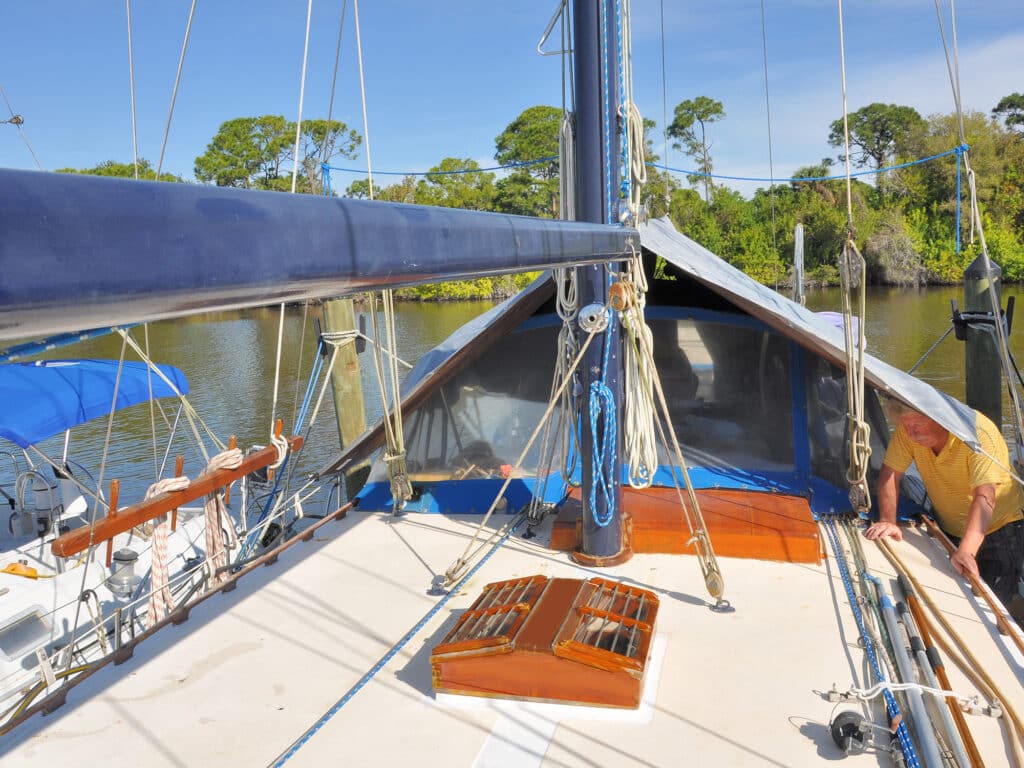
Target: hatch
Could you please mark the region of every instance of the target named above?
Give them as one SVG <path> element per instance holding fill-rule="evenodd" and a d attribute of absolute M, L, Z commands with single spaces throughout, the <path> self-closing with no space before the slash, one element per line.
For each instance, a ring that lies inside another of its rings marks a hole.
<path fill-rule="evenodd" d="M 435 692 L 630 708 L 639 707 L 659 603 L 657 596 L 649 590 L 597 577 L 587 580 L 534 576 L 489 583 L 430 655 Z"/>

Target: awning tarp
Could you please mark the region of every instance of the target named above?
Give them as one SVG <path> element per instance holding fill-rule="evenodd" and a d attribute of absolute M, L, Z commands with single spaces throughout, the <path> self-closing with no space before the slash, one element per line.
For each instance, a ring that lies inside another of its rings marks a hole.
<path fill-rule="evenodd" d="M 188 382 L 181 370 L 169 365 L 157 366 L 174 385 L 177 392 L 141 362 L 124 362 L 118 379 L 118 360 L 49 360 L 0 365 L 0 436 L 24 448 L 78 425 L 110 413 L 116 386 L 117 396 L 114 411 L 149 400 L 151 384 L 153 397 L 160 398 L 189 392 Z"/>
<path fill-rule="evenodd" d="M 845 369 L 846 365 L 844 332 L 799 304 L 762 285 L 727 263 L 702 246 L 678 232 L 666 218 L 645 223 L 639 228 L 643 247 L 664 259 L 690 277 L 698 281 L 779 332 Z M 876 390 L 901 401 L 931 418 L 976 450 L 980 448 L 977 441 L 975 411 L 923 381 L 870 355 L 865 355 L 865 378 Z"/>

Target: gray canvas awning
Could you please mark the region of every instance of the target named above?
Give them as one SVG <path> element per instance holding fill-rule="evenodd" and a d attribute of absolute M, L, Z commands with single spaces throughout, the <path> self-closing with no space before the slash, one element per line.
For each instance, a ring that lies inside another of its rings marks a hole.
<path fill-rule="evenodd" d="M 681 271 L 802 346 L 819 354 L 845 370 L 846 358 L 844 333 L 809 310 L 750 278 L 697 243 L 678 232 L 667 218 L 644 223 L 639 229 L 642 247 L 666 260 Z M 974 410 L 921 380 L 868 354 L 865 361 L 865 377 L 871 386 L 929 416 L 973 448 L 978 449 Z"/>

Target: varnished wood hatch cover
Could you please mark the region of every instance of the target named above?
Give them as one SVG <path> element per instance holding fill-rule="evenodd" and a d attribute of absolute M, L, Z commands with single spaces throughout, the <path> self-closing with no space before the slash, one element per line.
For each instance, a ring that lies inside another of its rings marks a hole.
<path fill-rule="evenodd" d="M 431 654 L 433 686 L 436 692 L 629 708 L 638 708 L 660 600 L 651 591 L 597 577 L 586 580 L 535 576 L 490 583 Z"/>

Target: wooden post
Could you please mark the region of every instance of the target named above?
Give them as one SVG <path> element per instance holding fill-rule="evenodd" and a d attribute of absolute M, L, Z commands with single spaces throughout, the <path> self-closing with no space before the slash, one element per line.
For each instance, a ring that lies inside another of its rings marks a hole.
<path fill-rule="evenodd" d="M 228 447 L 229 450 L 233 450 L 237 449 L 237 439 L 235 435 L 231 435 L 229 438 Z M 231 489 L 230 483 L 225 490 L 225 497 L 224 501 L 225 505 L 230 505 Z M 277 436 L 280 436 L 281 429 L 279 427 L 276 432 Z M 277 424 L 283 424 L 280 420 Z"/>
<path fill-rule="evenodd" d="M 996 336 L 986 331 L 967 328 L 965 354 L 966 399 L 968 405 L 984 414 L 999 428 L 1002 423 L 1003 377 Z M 992 306 L 988 290 L 990 281 L 995 289 L 997 304 L 1001 299 L 1001 268 L 994 262 L 989 261 L 991 269 L 986 272 L 983 258 L 979 255 L 963 273 L 965 311 L 971 312 L 992 312 Z M 1001 317 L 997 314 L 993 321 L 1001 323 Z"/>
<path fill-rule="evenodd" d="M 344 449 L 358 438 L 366 430 L 365 411 L 358 354 L 354 342 L 339 347 L 332 375 L 332 391 L 338 428 L 340 447 Z M 356 329 L 354 302 L 350 299 L 335 299 L 324 302 L 323 313 L 325 331 L 332 332 L 350 331 Z M 363 485 L 369 467 L 368 462 L 363 462 L 348 469 L 345 476 L 346 495 L 349 500 Z"/>
<path fill-rule="evenodd" d="M 183 476 L 183 470 L 184 460 L 183 455 L 177 455 L 175 462 L 175 477 L 177 478 Z M 175 532 L 177 524 L 178 508 L 176 507 L 172 510 L 171 525 L 171 530 Z"/>
<path fill-rule="evenodd" d="M 117 508 L 119 497 L 119 480 L 115 479 L 110 482 L 108 518 L 115 516 L 117 512 Z M 112 555 L 113 539 L 107 540 L 106 557 L 106 567 L 110 569 L 112 562 Z"/>

